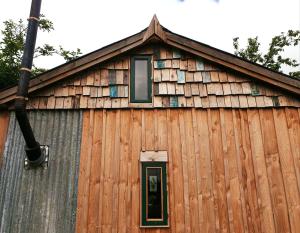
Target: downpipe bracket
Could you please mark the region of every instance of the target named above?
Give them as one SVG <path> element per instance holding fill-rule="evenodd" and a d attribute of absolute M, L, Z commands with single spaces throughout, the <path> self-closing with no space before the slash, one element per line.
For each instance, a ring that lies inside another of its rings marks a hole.
<path fill-rule="evenodd" d="M 24 161 L 24 166 L 25 170 L 36 169 L 47 169 L 49 164 L 49 146 L 47 145 L 40 145 L 41 155 L 38 159 L 33 161 L 29 160 L 27 156 L 25 156 Z M 27 150 L 27 148 L 24 149 Z"/>

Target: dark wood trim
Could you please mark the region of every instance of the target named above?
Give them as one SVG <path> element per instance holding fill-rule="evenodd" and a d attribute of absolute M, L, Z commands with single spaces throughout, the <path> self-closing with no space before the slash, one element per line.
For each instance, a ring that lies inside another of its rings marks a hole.
<path fill-rule="evenodd" d="M 143 227 L 164 227 L 168 226 L 168 205 L 167 184 L 167 179 L 166 162 L 142 162 L 141 165 L 142 165 L 141 178 L 141 193 L 141 225 Z M 163 217 L 162 220 L 156 220 L 158 221 L 151 220 L 147 220 L 147 209 L 146 211 L 147 199 L 147 190 L 146 169 L 149 167 L 154 167 L 161 168 L 162 170 L 162 182 L 163 210 L 163 214 L 162 212 Z"/>

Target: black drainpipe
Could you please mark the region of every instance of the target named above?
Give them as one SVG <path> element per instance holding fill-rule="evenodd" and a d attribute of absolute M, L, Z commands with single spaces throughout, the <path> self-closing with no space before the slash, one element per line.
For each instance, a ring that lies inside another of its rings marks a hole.
<path fill-rule="evenodd" d="M 46 156 L 42 153 L 40 145 L 36 140 L 31 127 L 26 110 L 26 102 L 28 99 L 28 89 L 32 66 L 36 40 L 38 27 L 39 15 L 40 17 L 41 0 L 32 0 L 30 14 L 28 21 L 28 25 L 25 45 L 24 52 L 21 65 L 20 74 L 20 78 L 16 97 L 15 102 L 15 107 L 16 117 L 25 140 L 26 144 L 25 150 L 27 158 L 28 163 L 32 166 L 37 166 L 41 165 L 44 161 Z"/>

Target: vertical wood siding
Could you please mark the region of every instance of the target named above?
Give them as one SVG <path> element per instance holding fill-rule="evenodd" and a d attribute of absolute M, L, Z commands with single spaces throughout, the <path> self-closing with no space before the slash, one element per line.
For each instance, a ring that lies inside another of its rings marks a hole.
<path fill-rule="evenodd" d="M 8 126 L 9 122 L 9 113 L 6 111 L 0 111 L 0 168 L 1 168 L 3 157 L 3 152 L 6 139 Z"/>
<path fill-rule="evenodd" d="M 179 232 L 300 232 L 300 114 L 300 110 L 295 108 L 275 109 L 231 110 L 220 109 L 208 110 L 187 109 L 143 110 L 92 110 L 84 112 L 78 194 L 78 203 L 76 229 L 76 233 L 113 232 L 141 232 L 146 233 Z M 168 150 L 168 188 L 170 228 L 140 229 L 140 170 L 139 155 L 141 150 Z"/>

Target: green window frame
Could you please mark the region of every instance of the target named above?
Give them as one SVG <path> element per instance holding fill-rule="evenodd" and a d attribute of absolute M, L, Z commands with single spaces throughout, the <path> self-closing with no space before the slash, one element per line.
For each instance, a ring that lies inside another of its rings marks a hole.
<path fill-rule="evenodd" d="M 152 73 L 151 56 L 134 56 L 131 58 L 130 67 L 130 102 L 133 103 L 152 103 Z M 146 99 L 140 99 L 136 98 L 135 89 L 136 82 L 135 77 L 135 62 L 138 60 L 146 60 L 147 62 L 147 90 L 148 98 Z"/>
<path fill-rule="evenodd" d="M 141 164 L 142 168 L 141 173 L 142 177 L 141 181 L 142 181 L 141 204 L 141 227 L 168 227 L 168 207 L 167 184 L 167 177 L 166 162 L 142 162 Z M 161 177 L 160 184 L 161 182 L 160 190 L 161 200 L 160 198 L 161 208 L 161 217 L 159 218 L 149 218 L 148 215 L 148 208 L 149 204 L 148 199 L 148 180 L 147 169 L 160 169 L 160 179 Z"/>

